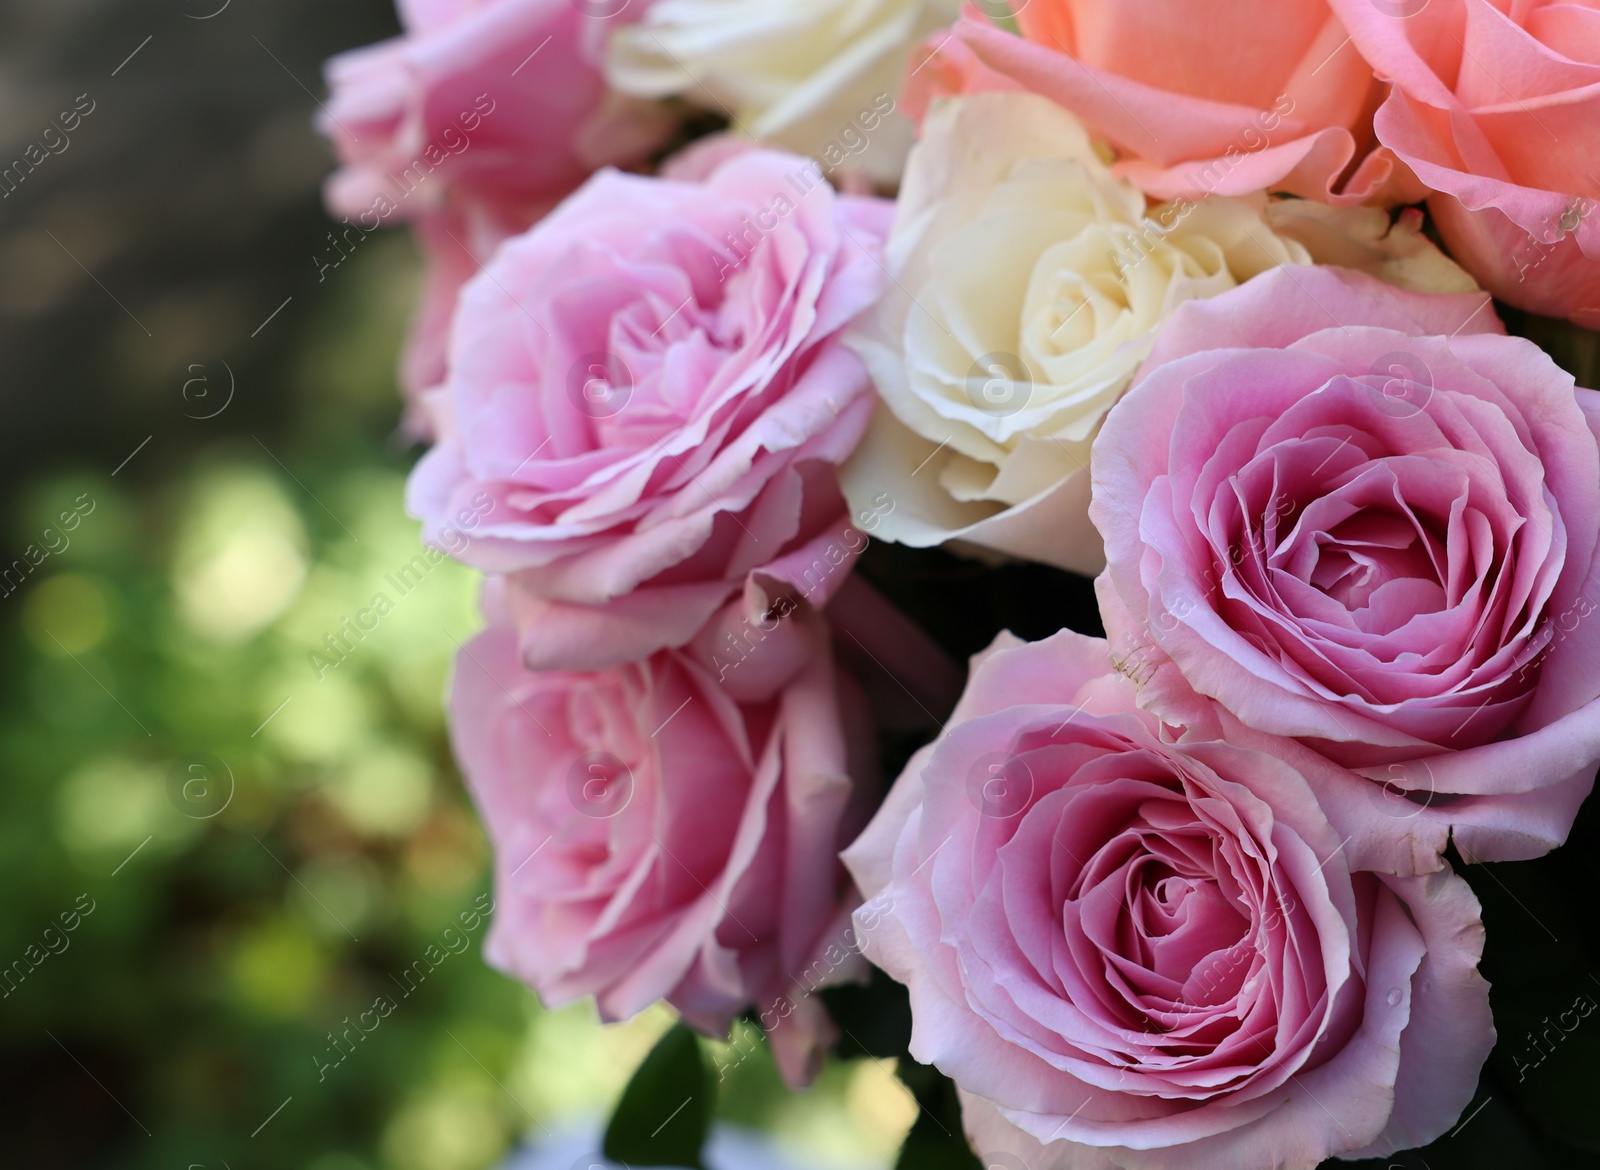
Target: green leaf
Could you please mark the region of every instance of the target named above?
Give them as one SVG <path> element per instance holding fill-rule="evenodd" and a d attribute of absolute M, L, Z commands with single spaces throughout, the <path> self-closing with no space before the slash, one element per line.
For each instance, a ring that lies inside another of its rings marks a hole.
<path fill-rule="evenodd" d="M 625 1088 L 606 1130 L 602 1152 L 613 1162 L 636 1166 L 667 1166 L 703 1170 L 701 1155 L 712 1117 L 712 1088 L 700 1044 L 693 1032 L 680 1023 L 667 1032 L 642 1062 Z"/>

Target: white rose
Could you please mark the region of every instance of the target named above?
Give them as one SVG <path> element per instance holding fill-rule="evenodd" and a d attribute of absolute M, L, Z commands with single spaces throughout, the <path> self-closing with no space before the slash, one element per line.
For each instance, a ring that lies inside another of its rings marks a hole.
<path fill-rule="evenodd" d="M 912 44 L 957 16 L 960 0 L 656 0 L 638 23 L 618 30 L 608 43 L 607 78 L 612 87 L 629 95 L 658 98 L 673 96 L 732 117 L 734 130 L 820 160 L 827 169 L 861 173 L 881 183 L 897 181 L 914 134 L 910 121 L 895 108 Z"/>
<path fill-rule="evenodd" d="M 951 544 L 968 551 L 989 550 L 1092 575 L 1104 567 L 1101 539 L 1087 516 L 1090 447 L 1101 421 L 1128 386 L 1166 320 L 1186 300 L 1217 295 L 1274 266 L 1310 264 L 1328 249 L 1343 263 L 1419 284 L 1467 279 L 1410 227 L 1391 230 L 1383 213 L 1267 209 L 1267 201 L 1216 197 L 1149 206 L 1139 190 L 1112 175 L 1074 115 L 1035 94 L 991 93 L 944 100 L 931 109 L 907 167 L 885 260 L 893 276 L 884 300 L 848 339 L 867 364 L 883 401 L 865 441 L 843 471 L 844 489 L 859 524 L 879 538 L 919 547 Z"/>

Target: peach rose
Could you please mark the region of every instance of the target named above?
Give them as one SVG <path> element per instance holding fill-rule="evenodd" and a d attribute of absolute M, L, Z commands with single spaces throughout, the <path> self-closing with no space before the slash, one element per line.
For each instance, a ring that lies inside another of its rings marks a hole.
<path fill-rule="evenodd" d="M 1171 0 L 1029 0 L 1016 14 L 1020 37 L 999 28 L 970 3 L 952 31 L 928 41 L 934 61 L 915 67 L 906 106 L 915 112 L 931 93 L 1011 88 L 1037 92 L 1070 110 L 1117 152 L 1117 173 L 1159 199 L 1281 191 L 1326 202 L 1357 203 L 1387 195 L 1396 169 L 1387 153 L 1369 154 L 1376 81 L 1325 0 L 1288 0 L 1273 6 L 1269 19 L 1254 5 L 1199 5 Z"/>
<path fill-rule="evenodd" d="M 1375 120 L 1376 135 L 1434 192 L 1428 204 L 1452 253 L 1499 299 L 1536 313 L 1564 317 L 1591 328 L 1600 327 L 1600 124 L 1600 6 L 1593 0 L 1557 3 L 1544 0 L 1495 5 L 1476 0 L 1411 0 L 1377 3 L 1367 0 L 1331 0 L 1361 52 L 1393 85 Z"/>

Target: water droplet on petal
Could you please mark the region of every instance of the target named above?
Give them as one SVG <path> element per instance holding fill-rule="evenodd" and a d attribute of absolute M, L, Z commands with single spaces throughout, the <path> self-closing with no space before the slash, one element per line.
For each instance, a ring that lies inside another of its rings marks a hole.
<path fill-rule="evenodd" d="M 1397 1007 L 1401 1004 L 1403 997 L 1402 990 L 1395 988 L 1389 991 L 1386 998 L 1390 1007 Z"/>

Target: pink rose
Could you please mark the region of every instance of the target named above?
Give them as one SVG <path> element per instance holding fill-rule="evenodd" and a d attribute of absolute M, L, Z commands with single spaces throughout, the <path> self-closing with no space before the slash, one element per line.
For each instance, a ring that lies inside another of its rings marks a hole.
<path fill-rule="evenodd" d="M 425 261 L 417 308 L 410 324 L 399 367 L 399 381 L 406 408 L 402 429 L 412 439 L 430 442 L 437 438 L 425 404 L 426 395 L 439 387 L 446 377 L 448 340 L 460 291 L 481 269 L 502 242 L 532 226 L 548 207 L 503 208 L 468 200 L 456 200 L 455 204 L 423 215 L 414 224 L 415 242 Z"/>
<path fill-rule="evenodd" d="M 1308 1168 L 1329 1156 L 1377 1157 L 1439 1137 L 1467 1105 L 1494 1039 L 1486 983 L 1477 972 L 1484 932 L 1470 887 L 1448 870 L 1407 878 L 1353 871 L 1299 764 L 1333 766 L 1290 743 L 1290 762 L 1265 735 L 1243 744 L 1192 732 L 1174 740 L 1151 715 L 1137 710 L 1134 686 L 1108 669 L 1106 642 L 1065 631 L 1032 645 L 1003 634 L 975 663 L 967 691 L 937 741 L 914 756 L 870 826 L 844 856 L 866 899 L 855 917 L 867 956 L 910 989 L 913 1056 L 946 1072 L 961 1090 L 966 1130 L 987 1165 L 1023 1164 L 1033 1170 Z"/>
<path fill-rule="evenodd" d="M 994 26 L 972 3 L 952 31 L 927 42 L 937 63 L 912 74 L 907 106 L 924 109 L 931 93 L 1022 87 L 1070 109 L 1094 135 L 1116 149 L 1116 172 L 1158 199 L 1282 191 L 1326 202 L 1359 202 L 1383 195 L 1394 174 L 1393 160 L 1381 152 L 1369 155 L 1376 81 L 1325 0 L 1290 0 L 1273 6 L 1270 20 L 1252 5 L 1198 5 L 1180 0 L 1033 0 L 1016 8 L 1020 37 Z M 1340 182 L 1360 154 L 1360 165 Z"/>
<path fill-rule="evenodd" d="M 404 36 L 336 56 L 325 67 L 331 96 L 318 119 L 319 129 L 332 139 L 345 166 L 327 183 L 327 201 L 334 214 L 355 218 L 367 231 L 398 211 L 404 219 L 441 206 L 446 188 L 499 203 L 551 203 L 566 194 L 599 165 L 641 157 L 662 135 L 665 116 L 609 100 L 594 46 L 595 28 L 611 26 L 573 0 L 399 0 Z"/>
<path fill-rule="evenodd" d="M 491 625 L 459 655 L 451 700 L 454 749 L 494 846 L 497 912 L 486 949 L 490 963 L 530 983 L 552 1007 L 593 995 L 605 1021 L 629 1018 L 663 997 L 697 1029 L 724 1036 L 733 1017 L 753 1006 L 767 1025 L 781 1069 L 795 1085 L 810 1079 L 833 1035 L 816 988 L 856 974 L 859 960 L 842 941 L 856 898 L 836 853 L 865 820 L 870 775 L 873 740 L 853 684 L 832 665 L 826 625 L 804 606 L 785 609 L 747 661 L 718 667 L 710 650 L 664 651 L 642 661 L 594 673 L 528 672 L 518 659 L 517 636 L 495 585 L 485 594 Z"/>
<path fill-rule="evenodd" d="M 1514 4 L 1466 0 L 1331 0 L 1363 55 L 1393 85 L 1375 120 L 1376 135 L 1435 193 L 1429 205 L 1452 254 L 1499 298 L 1525 309 L 1600 329 L 1600 121 L 1600 11 L 1592 0 L 1535 0 Z"/>
<path fill-rule="evenodd" d="M 1222 296 L 1178 310 L 1129 394 L 1110 412 L 1093 454 L 1091 516 L 1105 538 L 1108 570 L 1098 583 L 1108 634 L 1145 704 L 1171 722 L 1183 722 L 1197 692 L 1215 699 L 1248 727 L 1298 739 L 1366 776 L 1319 794 L 1343 834 L 1387 815 L 1394 830 L 1388 857 L 1362 856 L 1357 864 L 1405 873 L 1433 867 L 1449 836 L 1470 861 L 1534 857 L 1562 843 L 1600 762 L 1600 621 L 1585 621 L 1594 610 L 1600 521 L 1600 395 L 1581 389 L 1534 344 L 1502 335 L 1484 297 L 1412 294 L 1341 269 L 1268 273 Z"/>
<path fill-rule="evenodd" d="M 868 379 L 860 361 L 837 341 L 843 327 L 876 300 L 884 278 L 879 255 L 893 207 L 883 200 L 836 195 L 809 160 L 754 151 L 726 162 L 703 184 L 602 173 L 527 234 L 508 242 L 463 292 L 455 321 L 447 383 L 430 401 L 440 441 L 413 473 L 408 502 L 430 540 L 489 572 L 515 573 L 514 600 L 530 668 L 590 669 L 622 663 L 686 641 L 755 573 L 800 587 L 819 607 L 843 579 L 866 539 L 848 524 L 835 468 L 855 448 L 872 409 Z M 464 549 L 453 548 L 464 516 L 473 524 Z"/>

